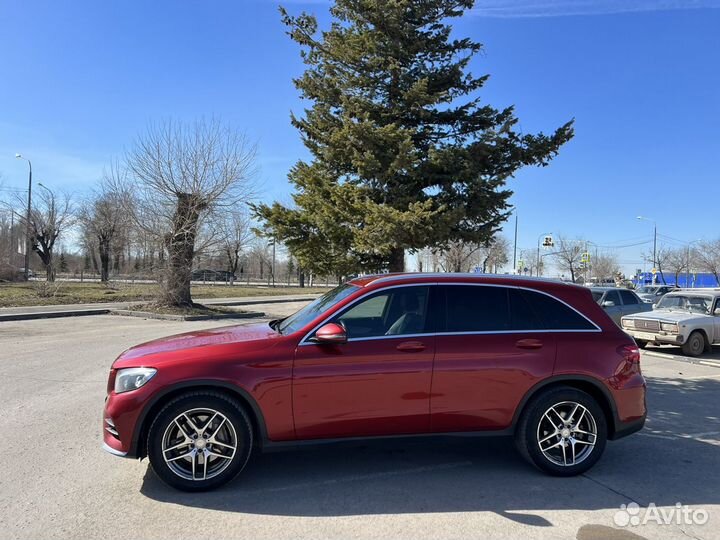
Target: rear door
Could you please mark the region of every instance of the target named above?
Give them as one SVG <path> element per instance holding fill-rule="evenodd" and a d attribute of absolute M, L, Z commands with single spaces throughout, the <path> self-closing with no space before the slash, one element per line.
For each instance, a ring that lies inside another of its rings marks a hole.
<path fill-rule="evenodd" d="M 438 309 L 441 314 L 437 337 L 430 406 L 432 432 L 443 432 L 502 429 L 510 426 L 517 406 L 524 395 L 536 382 L 552 374 L 556 352 L 555 334 L 545 328 L 520 288 L 479 284 L 448 284 L 438 286 Z"/>
<path fill-rule="evenodd" d="M 623 303 L 622 310 L 622 315 L 628 315 L 636 313 L 642 311 L 646 311 L 642 302 L 637 296 L 636 294 L 629 290 L 622 289 L 618 291 Z"/>

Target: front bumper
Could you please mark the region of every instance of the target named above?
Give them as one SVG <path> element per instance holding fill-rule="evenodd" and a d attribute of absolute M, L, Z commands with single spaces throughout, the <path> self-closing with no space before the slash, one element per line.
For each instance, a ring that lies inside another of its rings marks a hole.
<path fill-rule="evenodd" d="M 158 388 L 150 381 L 139 389 L 118 394 L 111 390 L 106 398 L 103 416 L 103 448 L 114 455 L 125 457 L 135 457 L 137 429 L 142 419 L 142 412 Z"/>
<path fill-rule="evenodd" d="M 659 332 L 648 332 L 625 328 L 623 328 L 624 331 L 636 340 L 659 343 L 679 345 L 683 344 L 685 340 L 683 334 L 674 334 Z"/>
<path fill-rule="evenodd" d="M 102 449 L 111 454 L 115 456 L 122 457 L 128 457 L 126 452 L 120 451 L 114 448 L 105 442 L 103 441 L 102 445 Z"/>

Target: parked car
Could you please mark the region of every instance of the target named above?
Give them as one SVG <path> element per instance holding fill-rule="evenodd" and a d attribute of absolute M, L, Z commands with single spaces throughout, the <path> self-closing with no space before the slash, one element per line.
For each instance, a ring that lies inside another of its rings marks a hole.
<path fill-rule="evenodd" d="M 658 302 L 652 312 L 634 315 L 622 318 L 622 326 L 634 339 L 641 348 L 651 344 L 671 344 L 681 346 L 683 353 L 689 356 L 699 356 L 705 351 L 710 351 L 712 344 L 720 344 L 720 289 L 687 289 L 668 293 Z"/>
<path fill-rule="evenodd" d="M 220 270 L 212 270 L 202 269 L 193 271 L 191 277 L 191 281 L 231 281 L 236 279 L 236 275 L 228 271 Z"/>
<path fill-rule="evenodd" d="M 655 304 L 667 293 L 679 290 L 677 287 L 668 285 L 646 285 L 638 288 L 636 291 L 641 300 L 646 303 Z"/>
<path fill-rule="evenodd" d="M 104 449 L 118 456 L 148 457 L 153 470 L 168 485 L 190 492 L 215 488 L 234 478 L 246 465 L 251 452 L 299 443 L 386 436 L 456 434 L 513 435 L 518 449 L 529 462 L 549 474 L 564 476 L 581 474 L 599 460 L 607 442 L 640 430 L 645 422 L 645 383 L 640 368 L 638 347 L 593 300 L 588 288 L 536 278 L 469 274 L 390 274 L 357 278 L 330 291 L 287 318 L 270 322 L 197 331 L 152 341 L 123 352 L 111 367 L 103 418 Z"/>
<path fill-rule="evenodd" d="M 652 306 L 642 301 L 635 292 L 626 289 L 611 287 L 591 287 L 593 297 L 598 304 L 604 309 L 616 324 L 620 326 L 622 316 L 640 312 L 650 311 Z"/>

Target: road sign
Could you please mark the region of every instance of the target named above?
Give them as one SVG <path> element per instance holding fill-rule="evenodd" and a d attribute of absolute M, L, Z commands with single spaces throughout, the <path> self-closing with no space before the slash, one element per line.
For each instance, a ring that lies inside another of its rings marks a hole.
<path fill-rule="evenodd" d="M 652 268 L 651 272 L 654 276 L 657 272 L 656 268 Z"/>
<path fill-rule="evenodd" d="M 554 242 L 552 236 L 549 235 L 544 237 L 542 245 L 545 248 L 550 248 L 554 247 Z"/>
<path fill-rule="evenodd" d="M 589 263 L 590 261 L 590 254 L 589 252 L 585 252 L 581 254 L 581 262 L 584 263 Z"/>

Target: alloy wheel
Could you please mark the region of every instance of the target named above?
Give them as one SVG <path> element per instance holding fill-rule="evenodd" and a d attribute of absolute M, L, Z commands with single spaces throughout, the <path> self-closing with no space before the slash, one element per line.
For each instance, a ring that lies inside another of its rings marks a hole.
<path fill-rule="evenodd" d="M 231 463 L 236 453 L 238 442 L 235 428 L 226 416 L 216 410 L 209 408 L 193 408 L 178 415 L 166 427 L 162 440 L 162 455 L 169 469 L 178 476 L 186 480 L 199 481 L 207 480 L 221 474 Z"/>
<path fill-rule="evenodd" d="M 593 452 L 597 439 L 597 424 L 594 417 L 587 408 L 579 403 L 571 401 L 564 401 L 556 404 L 547 409 L 541 418 L 537 430 L 537 443 L 544 457 L 554 464 L 565 467 L 573 466 L 583 462 Z"/>

